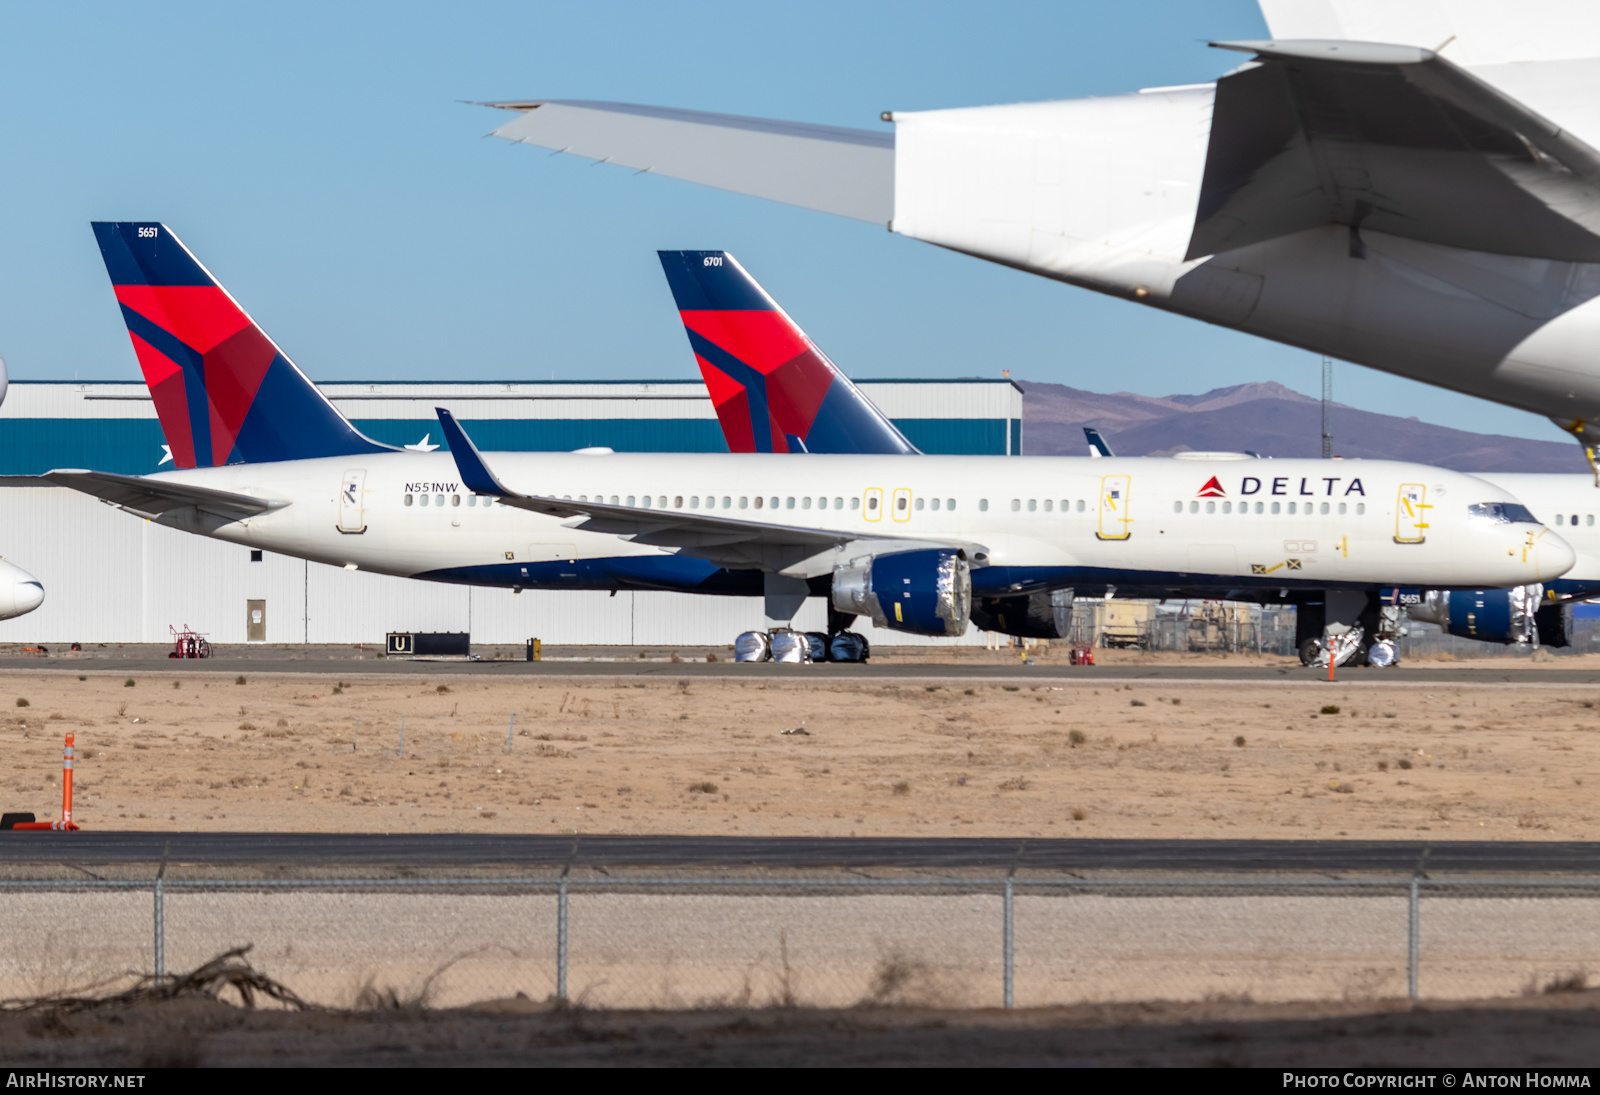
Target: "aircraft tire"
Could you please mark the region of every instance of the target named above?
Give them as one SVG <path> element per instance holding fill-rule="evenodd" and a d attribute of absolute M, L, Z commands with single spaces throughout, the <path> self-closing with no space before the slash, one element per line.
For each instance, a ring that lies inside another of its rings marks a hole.
<path fill-rule="evenodd" d="M 1313 637 L 1303 640 L 1298 651 L 1302 665 L 1308 667 L 1314 665 L 1320 652 L 1320 640 Z"/>

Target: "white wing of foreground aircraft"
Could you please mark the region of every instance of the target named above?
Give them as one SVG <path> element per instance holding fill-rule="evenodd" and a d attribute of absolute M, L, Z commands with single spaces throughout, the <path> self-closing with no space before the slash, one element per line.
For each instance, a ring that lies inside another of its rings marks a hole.
<path fill-rule="evenodd" d="M 1600 136 L 1600 5 L 1582 0 L 1531 0 L 1513 5 L 1481 0 L 1262 0 L 1273 40 L 1211 44 L 1240 54 L 1241 66 L 1217 82 L 1092 99 L 888 114 L 895 134 L 608 103 L 544 100 L 489 104 L 517 112 L 496 136 L 891 226 L 895 232 L 1041 275 L 1550 416 L 1592 450 L 1600 426 Z"/>

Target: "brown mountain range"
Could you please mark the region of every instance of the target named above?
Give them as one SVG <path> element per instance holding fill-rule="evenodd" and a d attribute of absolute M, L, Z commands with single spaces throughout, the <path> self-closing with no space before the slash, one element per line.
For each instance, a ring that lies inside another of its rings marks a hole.
<path fill-rule="evenodd" d="M 1127 393 L 1102 394 L 1049 383 L 1019 382 L 1024 391 L 1023 451 L 1030 455 L 1086 455 L 1083 426 L 1098 427 L 1117 455 L 1164 456 L 1183 451 L 1254 451 L 1264 456 L 1314 458 L 1321 455 L 1321 402 L 1273 382 L 1236 385 L 1199 394 L 1151 397 Z M 1473 433 L 1423 422 L 1417 418 L 1386 415 L 1334 404 L 1331 420 L 1335 454 L 1346 457 L 1414 461 L 1462 471 L 1586 472 L 1586 466 L 1577 444 Z"/>

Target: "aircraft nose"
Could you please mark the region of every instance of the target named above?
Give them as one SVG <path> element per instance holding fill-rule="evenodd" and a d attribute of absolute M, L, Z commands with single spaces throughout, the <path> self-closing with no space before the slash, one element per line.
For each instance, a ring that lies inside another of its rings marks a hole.
<path fill-rule="evenodd" d="M 1576 552 L 1561 536 L 1546 528 L 1542 532 L 1535 534 L 1528 561 L 1534 564 L 1537 580 L 1546 581 L 1558 578 L 1576 564 Z"/>
<path fill-rule="evenodd" d="M 18 581 L 13 588 L 14 611 L 16 615 L 22 615 L 32 611 L 37 608 L 43 603 L 45 596 L 42 584 L 36 580 L 31 579 L 26 581 Z"/>

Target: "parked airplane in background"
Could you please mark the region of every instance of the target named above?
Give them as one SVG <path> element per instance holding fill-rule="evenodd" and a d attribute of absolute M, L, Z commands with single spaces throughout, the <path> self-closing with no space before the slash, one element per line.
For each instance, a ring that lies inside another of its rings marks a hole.
<path fill-rule="evenodd" d="M 58 469 L 45 477 L 170 527 L 333 565 L 442 582 L 527 589 L 648 589 L 764 597 L 769 620 L 790 621 L 808 596 L 829 597 L 837 627 L 865 614 L 881 627 L 925 635 L 960 636 L 968 626 L 972 597 L 1006 599 L 1083 582 L 1115 583 L 1173 566 L 1172 543 L 1185 544 L 1179 581 L 1236 582 L 1241 588 L 1332 589 L 1361 599 L 1381 582 L 1472 588 L 1529 584 L 1560 575 L 1572 564 L 1573 550 L 1502 489 L 1458 473 L 1394 462 L 1276 461 L 1267 475 L 1252 463 L 1059 458 L 748 454 L 499 453 L 489 468 L 446 409 L 438 413 L 450 453 L 402 452 L 367 439 L 340 415 L 163 224 L 99 223 L 95 232 L 177 469 L 145 476 Z M 722 347 L 747 326 L 746 302 L 710 299 L 704 328 Z"/>
<path fill-rule="evenodd" d="M 41 582 L 20 568 L 0 558 L 0 620 L 14 618 L 31 612 L 43 603 L 45 593 Z M 3 403 L 8 389 L 8 376 L 4 361 L 0 359 L 0 403 Z"/>
<path fill-rule="evenodd" d="M 900 453 L 910 447 L 895 427 L 837 368 L 730 253 L 719 251 L 659 252 L 703 378 L 713 397 L 730 452 L 755 452 L 752 439 L 770 440 L 770 451 L 786 451 L 814 453 Z M 1193 576 L 1180 574 L 1188 561 L 1186 543 L 1165 545 L 1172 558 L 1152 576 L 1123 575 L 1118 582 L 1090 581 L 1016 598 L 977 598 L 971 618 L 982 629 L 1024 637 L 1058 639 L 1070 634 L 1073 595 L 1190 598 L 1294 604 L 1297 608 L 1297 644 L 1308 661 L 1324 655 L 1330 639 L 1353 624 L 1363 631 L 1352 653 L 1358 664 L 1370 650 L 1375 664 L 1394 664 L 1403 608 L 1415 618 L 1435 622 L 1453 634 L 1493 641 L 1566 646 L 1571 630 L 1571 603 L 1600 593 L 1600 542 L 1564 577 L 1542 585 L 1493 590 L 1374 589 L 1361 598 L 1329 596 L 1326 590 L 1241 589 L 1235 581 L 1209 587 Z M 1536 513 L 1557 512 L 1583 482 L 1577 475 L 1488 476 L 1520 499 L 1538 498 Z M 1190 454 L 1173 457 L 1187 475 L 1196 459 L 1257 459 L 1259 454 Z M 1084 428 L 1092 458 L 1114 458 L 1113 451 L 1097 429 Z M 1557 514 L 1557 525 L 1579 532 L 1579 515 Z M 1170 462 L 1144 457 L 1138 465 L 1154 469 Z M 1588 517 L 1588 539 L 1600 539 L 1592 513 Z M 849 419 L 836 410 L 849 407 Z"/>
<path fill-rule="evenodd" d="M 883 114 L 893 134 L 608 102 L 536 100 L 487 104 L 517 112 L 495 136 L 880 224 L 903 235 L 1101 292 L 1550 416 L 1592 451 L 1600 408 L 1600 172 L 1600 6 L 1580 0 L 1535 0 L 1510 6 L 1460 0 L 1398 5 L 1391 0 L 1260 0 L 1274 40 L 1211 44 L 1241 54 L 1242 65 L 1218 81 L 1092 99 Z"/>

